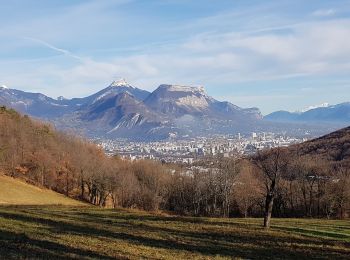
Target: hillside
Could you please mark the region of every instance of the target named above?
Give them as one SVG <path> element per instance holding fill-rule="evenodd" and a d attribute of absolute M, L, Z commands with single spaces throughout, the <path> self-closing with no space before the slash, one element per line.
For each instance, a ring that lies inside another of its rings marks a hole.
<path fill-rule="evenodd" d="M 60 205 L 81 206 L 85 205 L 84 203 L 71 199 L 63 195 L 50 190 L 45 189 L 34 186 L 26 183 L 20 180 L 16 179 L 0 174 L 0 205 Z"/>
<path fill-rule="evenodd" d="M 160 203 L 159 196 L 164 193 L 170 177 L 165 166 L 158 162 L 150 161 L 144 161 L 130 162 L 121 160 L 116 157 L 108 157 L 103 150 L 94 144 L 80 138 L 59 132 L 49 125 L 32 120 L 27 116 L 23 116 L 11 109 L 0 107 L 0 171 L 6 175 L 26 180 L 27 182 L 39 187 L 44 187 L 73 198 L 77 198 L 101 206 L 112 206 L 135 207 L 152 210 L 158 208 Z"/>
<path fill-rule="evenodd" d="M 315 156 L 324 160 L 334 163 L 341 163 L 350 166 L 350 127 L 347 127 L 323 136 L 300 144 L 290 147 L 291 151 L 298 151 L 299 155 L 310 156 Z"/>

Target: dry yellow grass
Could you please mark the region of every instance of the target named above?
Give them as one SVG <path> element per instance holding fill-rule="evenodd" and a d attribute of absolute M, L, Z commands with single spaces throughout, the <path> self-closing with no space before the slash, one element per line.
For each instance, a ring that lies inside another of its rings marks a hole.
<path fill-rule="evenodd" d="M 132 210 L 118 209 L 103 209 L 96 207 L 46 206 L 0 206 L 0 259 L 131 259 L 242 259 L 349 259 L 350 251 L 350 226 L 349 220 L 299 219 L 272 219 L 271 231 L 262 228 L 262 219 L 245 219 L 203 218 L 168 216 Z"/>
<path fill-rule="evenodd" d="M 271 230 L 262 229 L 262 219 L 245 219 L 205 218 L 170 216 L 165 214 L 149 213 L 137 210 L 113 209 L 102 209 L 98 207 L 78 207 L 84 204 L 49 190 L 39 188 L 9 177 L 0 175 L 0 259 L 162 259 L 296 259 L 349 259 L 350 249 L 350 220 L 298 219 L 279 219 L 273 218 Z M 55 206 L 59 204 L 66 206 Z"/>
<path fill-rule="evenodd" d="M 67 197 L 63 195 L 47 189 L 43 189 L 26 183 L 20 180 L 16 179 L 0 174 L 0 205 L 61 205 L 78 206 L 82 206 L 86 204 Z"/>

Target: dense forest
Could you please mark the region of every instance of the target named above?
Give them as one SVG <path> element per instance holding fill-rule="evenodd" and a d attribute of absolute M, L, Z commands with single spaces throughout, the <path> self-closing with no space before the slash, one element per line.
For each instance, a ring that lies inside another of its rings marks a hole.
<path fill-rule="evenodd" d="M 262 151 L 251 157 L 238 156 L 231 158 L 214 157 L 198 162 L 190 168 L 186 165 L 163 164 L 155 161 L 134 161 L 122 160 L 118 156 L 108 157 L 99 147 L 81 138 L 59 132 L 49 125 L 31 119 L 5 107 L 0 107 L 0 170 L 10 176 L 23 179 L 30 183 L 57 191 L 71 197 L 83 200 L 102 207 L 119 207 L 136 208 L 153 211 L 162 210 L 184 215 L 225 217 L 244 216 L 265 216 L 265 226 L 269 225 L 270 215 L 281 217 L 316 217 L 339 218 L 349 217 L 350 209 L 350 147 L 350 127 L 327 136 L 295 146 Z"/>

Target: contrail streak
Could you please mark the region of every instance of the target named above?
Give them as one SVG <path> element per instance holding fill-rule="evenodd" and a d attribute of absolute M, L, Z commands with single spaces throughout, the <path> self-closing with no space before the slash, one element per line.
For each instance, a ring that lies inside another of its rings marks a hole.
<path fill-rule="evenodd" d="M 74 54 L 68 50 L 60 48 L 57 47 L 47 42 L 40 39 L 29 37 L 22 37 L 27 40 L 33 41 L 47 47 L 48 48 L 63 54 L 65 55 L 81 61 L 85 60 L 83 58 L 78 56 Z"/>

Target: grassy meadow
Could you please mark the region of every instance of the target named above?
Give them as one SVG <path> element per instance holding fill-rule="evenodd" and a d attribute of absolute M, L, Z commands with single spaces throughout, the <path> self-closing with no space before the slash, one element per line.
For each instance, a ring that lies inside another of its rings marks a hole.
<path fill-rule="evenodd" d="M 9 177 L 5 175 L 0 174 L 0 205 L 46 205 L 50 204 L 61 205 L 81 206 L 86 205 L 76 200 L 67 197 L 63 195 L 50 190 L 41 188 L 28 184 L 23 181 Z"/>
<path fill-rule="evenodd" d="M 95 207 L 61 206 L 0 206 L 0 256 L 5 259 L 31 259 L 35 258 L 58 259 L 209 259 L 316 259 L 349 259 L 350 253 L 350 221 L 332 220 L 286 219 L 273 219 L 271 230 L 267 231 L 261 227 L 262 219 L 230 219 L 196 218 L 170 216 L 162 214 L 120 209 L 102 209 Z"/>

